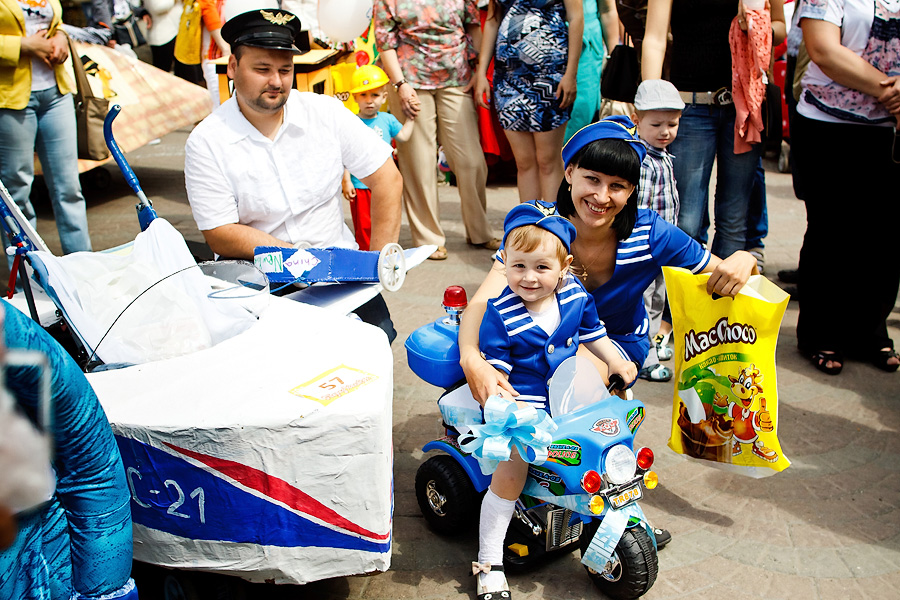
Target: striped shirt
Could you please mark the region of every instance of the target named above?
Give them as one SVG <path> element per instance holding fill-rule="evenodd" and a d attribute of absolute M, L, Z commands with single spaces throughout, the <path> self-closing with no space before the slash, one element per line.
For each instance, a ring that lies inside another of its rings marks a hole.
<path fill-rule="evenodd" d="M 660 273 L 662 266 L 677 266 L 698 274 L 708 264 L 711 254 L 676 226 L 666 222 L 654 212 L 646 209 L 638 209 L 637 220 L 630 236 L 618 243 L 615 269 L 611 280 L 590 292 L 594 298 L 597 311 L 602 317 L 611 338 L 615 340 L 632 341 L 645 338 L 649 325 L 643 301 L 643 292 Z"/>
<path fill-rule="evenodd" d="M 479 338 L 480 349 L 488 363 L 507 374 L 512 385 L 520 394 L 516 400 L 530 402 L 543 409 L 546 405 L 548 380 L 562 361 L 576 353 L 579 343 L 600 339 L 606 335 L 606 329 L 597 316 L 593 298 L 573 276 L 567 275 L 556 295 L 560 316 L 560 325 L 549 335 L 532 319 L 520 297 L 506 287 L 500 296 L 489 301 L 481 326 Z"/>

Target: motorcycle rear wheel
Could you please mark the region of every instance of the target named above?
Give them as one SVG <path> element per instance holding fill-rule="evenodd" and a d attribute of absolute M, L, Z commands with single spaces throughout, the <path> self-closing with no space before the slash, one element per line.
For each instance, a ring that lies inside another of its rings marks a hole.
<path fill-rule="evenodd" d="M 418 468 L 415 483 L 416 496 L 421 512 L 433 530 L 441 534 L 454 534 L 466 531 L 477 524 L 480 507 L 480 496 L 463 469 L 451 456 L 439 455 L 429 459 Z"/>
<path fill-rule="evenodd" d="M 645 594 L 655 582 L 658 572 L 658 558 L 651 539 L 642 526 L 625 529 L 611 559 L 611 565 L 602 573 L 585 566 L 589 576 L 593 582 L 604 595 L 620 600 L 633 600 Z M 585 526 L 581 541 L 581 552 L 583 556 L 598 527 L 599 523 L 595 521 Z"/>

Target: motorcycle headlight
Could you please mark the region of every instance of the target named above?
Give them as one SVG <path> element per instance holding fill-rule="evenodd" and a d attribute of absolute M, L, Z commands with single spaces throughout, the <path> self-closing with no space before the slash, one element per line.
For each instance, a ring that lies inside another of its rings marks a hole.
<path fill-rule="evenodd" d="M 621 444 L 611 447 L 606 455 L 605 462 L 605 469 L 608 480 L 615 484 L 625 483 L 635 476 L 636 468 L 636 458 L 632 450 Z"/>

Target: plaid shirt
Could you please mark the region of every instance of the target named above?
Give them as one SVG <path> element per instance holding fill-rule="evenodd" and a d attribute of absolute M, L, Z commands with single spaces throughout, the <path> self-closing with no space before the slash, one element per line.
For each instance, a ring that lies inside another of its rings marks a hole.
<path fill-rule="evenodd" d="M 638 196 L 639 200 L 638 207 L 655 210 L 666 222 L 677 224 L 679 208 L 679 199 L 673 167 L 672 158 L 675 158 L 665 149 L 658 149 L 645 143 L 648 151 L 642 164 Z"/>

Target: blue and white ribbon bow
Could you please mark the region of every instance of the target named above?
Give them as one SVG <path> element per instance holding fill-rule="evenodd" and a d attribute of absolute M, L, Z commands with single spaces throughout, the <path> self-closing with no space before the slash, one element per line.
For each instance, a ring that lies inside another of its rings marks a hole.
<path fill-rule="evenodd" d="M 461 439 L 460 448 L 476 458 L 484 475 L 493 473 L 500 462 L 509 460 L 512 447 L 516 448 L 519 454 L 526 462 L 537 465 L 543 464 L 548 454 L 548 447 L 553 441 L 552 435 L 558 427 L 546 412 L 530 406 L 519 408 L 516 403 L 496 395 L 488 398 L 483 408 L 484 423 L 459 423 L 450 425 L 465 425 L 471 428 L 471 437 L 465 436 Z"/>

